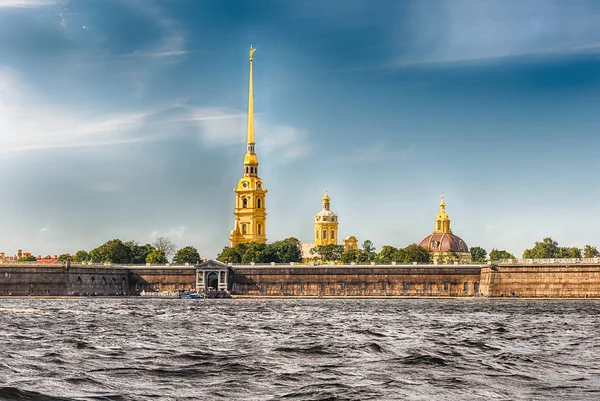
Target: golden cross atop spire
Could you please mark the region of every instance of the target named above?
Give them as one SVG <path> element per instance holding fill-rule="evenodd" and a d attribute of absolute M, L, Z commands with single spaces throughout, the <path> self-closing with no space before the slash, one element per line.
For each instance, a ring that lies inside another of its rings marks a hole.
<path fill-rule="evenodd" d="M 249 58 L 251 62 L 253 59 L 253 53 L 255 52 L 256 48 L 253 48 L 252 44 L 251 46 L 250 44 L 250 47 Z"/>
<path fill-rule="evenodd" d="M 325 194 L 329 193 L 328 192 L 328 186 L 325 186 Z"/>

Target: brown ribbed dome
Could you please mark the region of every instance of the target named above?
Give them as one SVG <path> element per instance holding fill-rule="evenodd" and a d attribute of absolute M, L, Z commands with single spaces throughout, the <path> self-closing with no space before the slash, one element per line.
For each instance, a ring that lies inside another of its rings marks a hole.
<path fill-rule="evenodd" d="M 469 249 L 465 242 L 459 237 L 451 233 L 433 233 L 426 237 L 421 241 L 419 245 L 423 247 L 432 252 L 447 252 L 452 250 L 458 253 L 468 253 Z"/>

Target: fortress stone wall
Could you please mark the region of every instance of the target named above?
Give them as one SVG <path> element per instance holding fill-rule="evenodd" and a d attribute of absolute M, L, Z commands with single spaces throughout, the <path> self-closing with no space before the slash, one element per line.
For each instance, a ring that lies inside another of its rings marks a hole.
<path fill-rule="evenodd" d="M 568 264 L 562 263 L 515 263 L 513 264 L 501 264 L 482 268 L 481 275 L 481 287 L 483 295 L 494 297 L 506 297 L 511 296 L 522 297 L 582 298 L 591 297 L 600 299 L 600 263 L 572 263 Z"/>
<path fill-rule="evenodd" d="M 198 278 L 213 270 L 220 269 L 221 277 L 227 277 L 223 283 L 232 295 L 251 296 L 347 296 L 468 297 L 477 294 L 493 297 L 560 298 L 600 298 L 600 261 L 594 262 L 547 263 L 538 261 L 522 263 L 503 263 L 489 266 L 467 265 L 324 265 L 317 266 L 299 265 L 242 265 L 228 266 L 212 261 L 196 266 L 119 266 L 12 264 L 0 263 L 0 296 L 47 296 L 96 295 L 101 296 L 138 295 L 142 293 L 174 293 L 208 284 Z"/>
<path fill-rule="evenodd" d="M 62 264 L 48 265 L 20 264 L 16 263 L 11 265 L 0 264 L 0 296 L 16 295 L 49 296 L 90 295 L 109 296 L 129 294 L 129 270 L 121 267 L 92 267 L 82 266 L 68 267 Z"/>
<path fill-rule="evenodd" d="M 479 291 L 480 266 L 437 266 L 433 265 L 399 266 L 390 265 L 374 266 L 357 266 L 299 266 L 277 267 L 264 266 L 256 267 L 245 267 L 237 266 L 233 268 L 231 294 L 265 296 L 273 295 L 296 296 L 470 296 Z"/>

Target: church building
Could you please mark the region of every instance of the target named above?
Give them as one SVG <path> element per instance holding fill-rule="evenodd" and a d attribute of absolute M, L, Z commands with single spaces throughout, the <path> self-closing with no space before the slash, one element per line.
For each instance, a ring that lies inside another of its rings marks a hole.
<path fill-rule="evenodd" d="M 302 248 L 303 260 L 308 261 L 314 259 L 315 255 L 311 254 L 310 250 L 318 246 L 338 245 L 338 228 L 339 224 L 338 217 L 331 209 L 331 199 L 326 189 L 322 199 L 322 209 L 315 215 L 314 222 L 314 242 L 310 243 L 303 243 Z M 358 249 L 358 242 L 354 236 L 347 236 L 342 242 L 344 250 L 354 249 Z"/>
<path fill-rule="evenodd" d="M 445 210 L 446 206 L 443 194 L 439 205 L 440 211 L 436 218 L 433 232 L 422 240 L 419 245 L 423 247 L 431 252 L 433 261 L 443 263 L 458 261 L 459 262 L 471 262 L 471 255 L 468 247 L 462 239 L 453 233 L 450 227 L 450 220 Z"/>
<path fill-rule="evenodd" d="M 230 246 L 234 247 L 239 243 L 247 243 L 251 242 L 266 243 L 266 196 L 267 192 L 258 174 L 258 159 L 255 151 L 253 89 L 253 55 L 256 49 L 251 46 L 249 57 L 249 87 L 248 110 L 247 145 L 246 153 L 243 164 L 243 176 L 239 181 L 236 189 L 234 189 L 235 195 L 234 228 L 231 232 L 230 239 Z"/>

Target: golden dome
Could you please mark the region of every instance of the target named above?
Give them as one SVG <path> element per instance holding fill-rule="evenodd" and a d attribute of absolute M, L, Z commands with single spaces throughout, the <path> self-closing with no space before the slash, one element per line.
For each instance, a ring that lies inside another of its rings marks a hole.
<path fill-rule="evenodd" d="M 251 164 L 256 165 L 258 164 L 258 160 L 256 154 L 254 153 L 246 153 L 245 157 L 244 158 L 244 164 Z"/>

